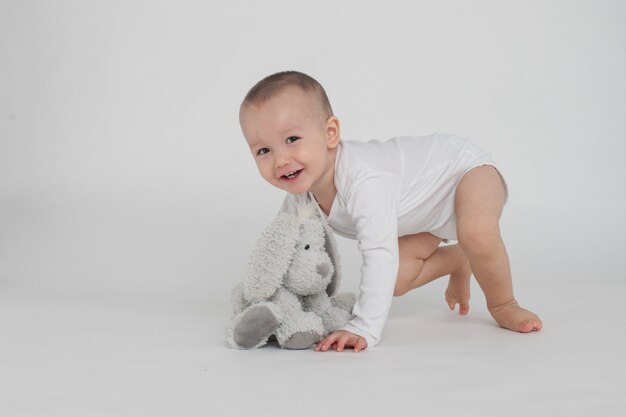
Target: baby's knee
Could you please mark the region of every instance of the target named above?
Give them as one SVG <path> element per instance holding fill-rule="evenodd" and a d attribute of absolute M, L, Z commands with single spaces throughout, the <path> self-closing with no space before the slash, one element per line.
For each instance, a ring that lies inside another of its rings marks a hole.
<path fill-rule="evenodd" d="M 496 246 L 500 244 L 501 240 L 499 225 L 497 223 L 476 221 L 465 225 L 459 225 L 457 232 L 459 244 L 464 252 L 469 255 L 480 256 L 489 256 L 493 251 Z"/>
<path fill-rule="evenodd" d="M 410 291 L 410 288 L 406 285 L 396 282 L 396 285 L 394 289 L 393 295 L 394 297 L 398 297 L 403 295 Z"/>

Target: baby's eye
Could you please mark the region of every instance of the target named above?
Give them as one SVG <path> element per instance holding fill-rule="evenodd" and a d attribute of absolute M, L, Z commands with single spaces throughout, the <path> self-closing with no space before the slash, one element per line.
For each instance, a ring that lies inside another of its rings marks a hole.
<path fill-rule="evenodd" d="M 287 138 L 286 142 L 288 143 L 292 143 L 298 140 L 300 138 L 295 136 L 291 136 Z"/>
<path fill-rule="evenodd" d="M 258 150 L 257 155 L 263 155 L 269 152 L 269 148 L 262 148 Z"/>
<path fill-rule="evenodd" d="M 310 245 L 308 244 L 306 244 L 304 248 L 305 250 L 309 250 L 310 249 Z"/>

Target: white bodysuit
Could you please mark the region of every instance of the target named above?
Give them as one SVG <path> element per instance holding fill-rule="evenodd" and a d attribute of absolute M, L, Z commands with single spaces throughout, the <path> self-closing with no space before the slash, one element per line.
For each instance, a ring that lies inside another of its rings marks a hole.
<path fill-rule="evenodd" d="M 355 317 L 343 329 L 365 337 L 369 349 L 378 343 L 391 305 L 399 264 L 398 237 L 421 232 L 429 232 L 444 239 L 456 240 L 456 220 L 454 212 L 454 199 L 456 188 L 464 174 L 473 168 L 483 165 L 496 165 L 491 156 L 468 139 L 453 135 L 435 134 L 418 137 L 395 137 L 386 141 L 373 140 L 368 142 L 341 140 L 336 157 L 334 181 L 337 191 L 328 216 L 319 210 L 333 230 L 342 236 L 356 240 L 363 259 L 361 270 L 360 295 L 353 309 Z M 280 211 L 295 212 L 297 205 L 305 201 L 316 201 L 311 193 L 287 194 Z"/>

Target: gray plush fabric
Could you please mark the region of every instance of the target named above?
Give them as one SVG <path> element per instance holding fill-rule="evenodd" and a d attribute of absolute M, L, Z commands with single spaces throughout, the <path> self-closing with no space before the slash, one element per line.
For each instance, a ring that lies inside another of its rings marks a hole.
<path fill-rule="evenodd" d="M 314 204 L 309 203 L 298 207 L 298 214 L 280 213 L 263 232 L 257 243 L 246 267 L 246 279 L 234 288 L 232 294 L 232 315 L 227 337 L 229 345 L 236 349 L 258 348 L 266 344 L 274 336 L 282 348 L 305 349 L 320 341 L 324 336 L 342 326 L 352 318 L 351 311 L 356 297 L 352 294 L 335 294 L 340 281 L 339 260 L 333 235 L 318 213 Z"/>
<path fill-rule="evenodd" d="M 259 304 L 253 306 L 240 318 L 234 330 L 234 340 L 237 345 L 245 349 L 253 348 L 257 344 L 259 340 L 263 340 L 268 338 L 275 331 L 279 324 L 277 318 L 268 306 Z"/>
<path fill-rule="evenodd" d="M 311 332 L 296 332 L 285 342 L 283 347 L 289 349 L 308 349 L 318 341 L 318 334 Z"/>

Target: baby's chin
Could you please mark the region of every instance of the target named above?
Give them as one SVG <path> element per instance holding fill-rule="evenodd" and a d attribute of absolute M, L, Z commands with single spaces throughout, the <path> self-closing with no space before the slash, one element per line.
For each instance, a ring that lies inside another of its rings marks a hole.
<path fill-rule="evenodd" d="M 282 187 L 280 188 L 291 194 L 298 195 L 296 194 L 301 194 L 305 193 L 309 191 L 309 188 L 305 187 Z"/>
<path fill-rule="evenodd" d="M 293 185 L 294 186 L 282 184 L 279 188 L 280 188 L 287 192 L 291 194 L 301 194 L 305 193 L 309 191 L 309 187 L 308 187 L 303 184 Z"/>

